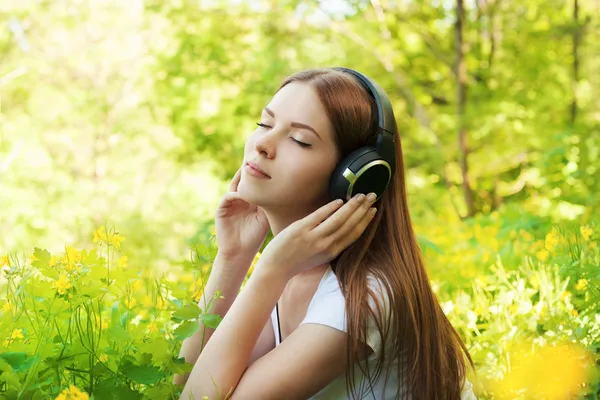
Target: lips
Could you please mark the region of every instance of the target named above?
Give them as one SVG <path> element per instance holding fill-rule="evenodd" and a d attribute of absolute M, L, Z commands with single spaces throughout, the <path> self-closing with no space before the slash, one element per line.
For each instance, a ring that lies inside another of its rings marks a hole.
<path fill-rule="evenodd" d="M 254 169 L 260 172 L 270 178 L 270 175 L 267 173 L 262 169 L 255 163 L 250 161 L 251 162 L 247 162 L 246 164 L 253 169 Z"/>

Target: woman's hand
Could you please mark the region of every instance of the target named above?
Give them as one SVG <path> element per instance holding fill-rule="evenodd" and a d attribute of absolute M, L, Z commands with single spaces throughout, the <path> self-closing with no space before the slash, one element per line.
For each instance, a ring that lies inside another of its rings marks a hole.
<path fill-rule="evenodd" d="M 261 208 L 247 202 L 240 197 L 237 191 L 241 176 L 241 167 L 234 176 L 229 186 L 229 190 L 220 201 L 215 214 L 216 236 L 219 254 L 226 259 L 240 259 L 248 261 L 248 267 L 263 243 L 270 228 L 266 215 Z"/>
<path fill-rule="evenodd" d="M 291 224 L 276 236 L 267 246 L 262 253 L 256 271 L 265 267 L 268 272 L 272 267 L 274 272 L 285 275 L 288 279 L 312 267 L 331 261 L 361 236 L 375 214 L 376 209 L 371 207 L 376 197 L 359 194 L 343 205 L 338 201 L 333 201 L 325 205 L 306 217 Z"/>

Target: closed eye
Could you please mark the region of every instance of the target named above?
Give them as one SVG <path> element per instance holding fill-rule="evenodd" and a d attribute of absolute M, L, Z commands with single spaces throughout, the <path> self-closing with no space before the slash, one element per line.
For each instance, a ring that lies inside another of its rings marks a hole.
<path fill-rule="evenodd" d="M 310 147 L 313 145 L 305 143 L 304 143 L 297 140 L 292 137 L 291 139 L 302 147 Z"/>
<path fill-rule="evenodd" d="M 290 139 L 299 145 L 304 148 L 313 147 L 311 146 L 313 145 L 302 142 L 301 142 L 292 137 Z M 255 124 L 260 127 L 265 128 L 271 129 L 272 127 L 267 125 L 259 122 Z"/>

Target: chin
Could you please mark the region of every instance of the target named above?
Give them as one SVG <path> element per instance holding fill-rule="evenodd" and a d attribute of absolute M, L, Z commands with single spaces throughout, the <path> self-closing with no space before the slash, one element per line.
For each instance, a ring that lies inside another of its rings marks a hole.
<path fill-rule="evenodd" d="M 243 180 L 239 183 L 237 192 L 241 198 L 251 204 L 260 206 L 264 201 L 264 191 L 260 191 L 252 187 L 251 188 L 251 183 L 249 184 Z"/>

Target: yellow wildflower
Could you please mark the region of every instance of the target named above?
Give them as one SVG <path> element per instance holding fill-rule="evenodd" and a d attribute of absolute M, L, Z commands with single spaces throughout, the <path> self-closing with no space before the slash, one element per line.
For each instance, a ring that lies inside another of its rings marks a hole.
<path fill-rule="evenodd" d="M 138 279 L 134 280 L 133 280 L 131 284 L 131 288 L 132 292 L 136 292 L 141 286 L 142 285 L 142 281 Z"/>
<path fill-rule="evenodd" d="M 158 328 L 155 322 L 154 321 L 150 323 L 147 328 L 148 333 L 151 333 L 158 332 Z"/>
<path fill-rule="evenodd" d="M 152 298 L 150 295 L 144 295 L 142 298 L 142 304 L 146 307 L 150 307 L 153 305 Z"/>
<path fill-rule="evenodd" d="M 592 234 L 593 234 L 593 230 L 588 226 L 581 226 L 580 228 L 580 232 L 582 236 L 585 241 L 588 241 Z"/>
<path fill-rule="evenodd" d="M 11 267 L 10 266 L 10 264 L 9 259 L 7 255 L 0 257 L 0 267 L 7 266 Z"/>
<path fill-rule="evenodd" d="M 495 391 L 498 399 L 514 399 L 515 392 L 525 390 L 528 398 L 558 399 L 569 398 L 576 393 L 580 385 L 585 382 L 591 363 L 591 356 L 587 351 L 580 347 L 568 344 L 553 346 L 546 346 L 533 352 L 526 346 L 520 346 L 511 354 L 512 368 L 501 381 L 496 382 Z"/>
<path fill-rule="evenodd" d="M 97 314 L 95 320 L 95 322 L 96 326 L 100 325 L 101 330 L 107 329 L 108 327 L 108 322 L 106 318 L 101 321 L 100 322 L 100 318 Z"/>
<path fill-rule="evenodd" d="M 167 309 L 168 306 L 160 295 L 159 297 L 158 295 L 156 303 L 156 308 L 159 309 Z"/>
<path fill-rule="evenodd" d="M 56 288 L 59 294 L 65 294 L 67 290 L 71 287 L 71 285 L 65 274 L 61 274 L 58 280 L 54 281 L 52 285 L 53 288 Z"/>
<path fill-rule="evenodd" d="M 520 232 L 522 238 L 526 241 L 532 241 L 534 238 L 532 234 L 527 231 L 523 229 L 521 229 Z"/>
<path fill-rule="evenodd" d="M 558 244 L 559 242 L 559 235 L 558 231 L 556 227 L 553 227 L 551 231 L 551 232 L 546 235 L 545 244 L 545 248 L 550 252 L 552 252 Z"/>
<path fill-rule="evenodd" d="M 120 249 L 121 242 L 127 239 L 121 235 L 120 237 L 118 232 L 114 232 L 114 234 L 106 234 L 104 226 L 102 226 L 94 232 L 94 236 L 93 241 L 95 243 L 99 241 L 109 246 L 114 246 L 117 250 L 121 250 Z"/>
<path fill-rule="evenodd" d="M 3 342 L 3 346 L 6 347 L 16 339 L 20 339 L 24 338 L 24 337 L 22 333 L 22 329 L 14 329 L 10 336 Z"/>
<path fill-rule="evenodd" d="M 549 256 L 549 252 L 545 249 L 539 250 L 541 251 L 536 252 L 536 257 L 539 261 L 543 262 L 547 260 Z"/>
<path fill-rule="evenodd" d="M 106 243 L 108 241 L 104 226 L 102 226 L 94 232 L 94 236 L 93 241 L 95 243 L 99 241 Z"/>
<path fill-rule="evenodd" d="M 167 305 L 162 298 L 163 297 L 157 296 L 156 298 L 156 302 L 154 302 L 152 296 L 148 295 L 144 295 L 142 298 L 142 304 L 146 307 L 150 307 L 148 308 L 154 307 L 157 309 L 167 309 Z"/>
<path fill-rule="evenodd" d="M 69 272 L 75 271 L 80 272 L 80 268 L 77 264 L 81 262 L 82 258 L 82 254 L 75 249 L 71 247 L 66 247 L 66 253 L 63 257 L 61 262 L 65 265 L 65 269 Z"/>
<path fill-rule="evenodd" d="M 58 258 L 54 255 L 52 255 L 49 261 L 49 265 L 50 267 L 54 267 L 57 263 L 58 262 Z"/>
<path fill-rule="evenodd" d="M 136 304 L 137 302 L 135 298 L 129 298 L 131 299 L 126 299 L 125 302 L 126 307 L 129 309 L 133 308 Z"/>
<path fill-rule="evenodd" d="M 126 256 L 122 256 L 117 262 L 117 267 L 123 269 L 123 270 L 127 269 L 128 265 L 128 257 Z"/>
<path fill-rule="evenodd" d="M 11 306 L 9 301 L 6 301 L 2 308 L 2 309 L 5 313 L 9 313 L 11 310 Z"/>
<path fill-rule="evenodd" d="M 119 236 L 116 232 L 116 234 L 112 236 L 111 241 L 110 243 L 118 250 L 120 250 L 120 246 L 121 242 L 126 240 L 126 238 L 121 236 Z"/>
<path fill-rule="evenodd" d="M 587 280 L 585 279 L 579 279 L 575 286 L 575 289 L 581 291 L 585 290 L 587 287 Z"/>
<path fill-rule="evenodd" d="M 83 392 L 75 386 L 73 385 L 69 385 L 71 386 L 67 389 L 63 390 L 55 400 L 89 400 L 89 395 L 85 392 Z"/>
<path fill-rule="evenodd" d="M 565 301 L 567 299 L 571 297 L 571 293 L 568 291 L 563 291 L 560 295 L 560 299 L 561 301 Z"/>

